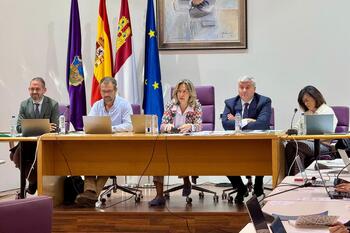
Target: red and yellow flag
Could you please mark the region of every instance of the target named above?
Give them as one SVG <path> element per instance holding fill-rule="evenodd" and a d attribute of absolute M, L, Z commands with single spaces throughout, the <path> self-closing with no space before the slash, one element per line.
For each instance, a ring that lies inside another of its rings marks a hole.
<path fill-rule="evenodd" d="M 112 66 L 113 62 L 112 58 L 111 41 L 109 25 L 108 20 L 106 8 L 106 0 L 100 0 L 99 7 L 99 13 L 97 25 L 96 49 L 95 56 L 94 73 L 92 81 L 91 104 L 92 106 L 97 100 L 101 99 L 99 84 L 101 79 L 108 76 L 113 78 Z"/>

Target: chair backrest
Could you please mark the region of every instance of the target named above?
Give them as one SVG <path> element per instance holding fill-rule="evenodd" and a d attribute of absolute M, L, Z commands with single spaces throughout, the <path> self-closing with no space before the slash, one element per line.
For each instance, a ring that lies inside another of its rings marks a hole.
<path fill-rule="evenodd" d="M 21 233 L 30 232 L 51 233 L 52 217 L 52 213 L 53 203 L 51 197 L 41 196 L 30 198 L 24 199 L 20 199 L 0 202 L 0 232 L 16 232 Z"/>
<path fill-rule="evenodd" d="M 196 86 L 195 88 L 197 96 L 197 98 L 201 104 L 202 106 L 202 130 L 205 131 L 213 131 L 215 128 L 215 95 L 214 86 L 208 85 L 205 85 L 201 86 Z M 173 92 L 174 88 L 173 86 L 171 89 L 171 97 Z"/>
<path fill-rule="evenodd" d="M 275 108 L 271 107 L 271 111 L 270 124 L 270 129 L 273 130 L 275 129 L 275 120 L 274 109 Z"/>
<path fill-rule="evenodd" d="M 68 132 L 70 128 L 70 106 L 68 105 L 60 104 L 59 107 L 59 115 L 64 115 L 65 117 L 65 122 L 66 132 Z"/>
<path fill-rule="evenodd" d="M 338 120 L 337 126 L 335 131 L 338 132 L 348 132 L 349 128 L 349 107 L 345 106 L 331 106 Z"/>
<path fill-rule="evenodd" d="M 132 110 L 134 115 L 135 114 L 136 115 L 137 114 L 141 114 L 141 109 L 140 105 L 136 104 L 131 104 Z"/>

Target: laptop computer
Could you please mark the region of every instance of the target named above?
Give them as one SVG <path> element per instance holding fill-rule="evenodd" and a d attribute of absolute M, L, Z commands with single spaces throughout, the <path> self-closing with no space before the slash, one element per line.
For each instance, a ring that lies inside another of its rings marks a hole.
<path fill-rule="evenodd" d="M 152 119 L 152 115 L 143 115 L 138 114 L 134 115 L 131 115 L 131 119 L 133 127 L 134 134 L 135 133 L 145 133 L 145 124 L 146 120 L 150 121 L 150 123 Z"/>
<path fill-rule="evenodd" d="M 343 173 L 350 174 L 350 164 L 349 166 L 350 160 L 345 150 L 339 149 L 338 150 L 339 154 L 343 163 L 344 164 L 336 164 L 336 169 L 332 169 L 332 170 L 327 172 L 327 174 L 338 174 L 339 172 Z M 332 166 L 328 166 L 328 168 L 334 168 L 334 166 L 330 165 Z"/>
<path fill-rule="evenodd" d="M 267 223 L 262 211 L 259 203 L 255 195 L 253 197 L 249 199 L 246 203 L 246 207 L 249 215 L 256 231 L 258 233 L 270 233 Z"/>
<path fill-rule="evenodd" d="M 345 150 L 339 149 L 338 150 L 339 154 L 344 163 L 345 169 L 347 169 L 348 173 L 350 173 L 350 160 Z"/>
<path fill-rule="evenodd" d="M 277 215 L 274 220 L 270 226 L 270 228 L 272 232 L 273 233 L 287 233 L 285 228 L 280 218 Z"/>
<path fill-rule="evenodd" d="M 296 163 L 302 178 L 305 181 L 303 182 L 311 181 L 312 185 L 317 186 L 323 186 L 324 184 L 322 180 L 316 180 L 315 177 L 310 179 L 309 179 L 307 175 L 306 170 L 299 156 L 298 155 L 295 159 L 295 161 Z M 326 182 L 325 180 L 325 185 L 330 186 L 334 185 L 333 184 L 327 180 Z"/>
<path fill-rule="evenodd" d="M 22 119 L 21 122 L 22 132 L 22 136 L 26 137 L 31 136 L 39 136 L 43 134 L 51 132 L 50 131 L 50 123 L 49 119 Z"/>
<path fill-rule="evenodd" d="M 334 190 L 330 191 L 325 183 L 325 182 L 322 183 L 325 185 L 323 185 L 328 196 L 332 199 L 341 199 L 345 198 L 350 199 L 350 193 L 348 192 L 339 192 Z M 323 182 L 323 179 L 322 180 Z"/>
<path fill-rule="evenodd" d="M 315 115 L 305 115 L 305 120 L 306 134 L 309 135 L 328 134 L 334 133 L 333 132 L 333 115 L 331 114 L 319 114 Z"/>
<path fill-rule="evenodd" d="M 110 134 L 112 133 L 112 129 L 111 118 L 108 116 L 83 116 L 84 130 L 86 134 Z"/>

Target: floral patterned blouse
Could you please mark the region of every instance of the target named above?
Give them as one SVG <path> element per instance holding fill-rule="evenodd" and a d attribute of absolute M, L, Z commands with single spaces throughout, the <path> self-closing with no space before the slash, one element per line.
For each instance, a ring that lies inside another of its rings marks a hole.
<path fill-rule="evenodd" d="M 202 109 L 201 105 L 198 100 L 196 100 L 195 105 L 190 107 L 192 107 L 193 108 L 188 108 L 188 111 L 184 114 L 186 114 L 185 121 L 186 124 L 192 124 L 192 131 L 197 132 L 197 131 L 201 131 L 202 127 Z M 174 99 L 172 99 L 165 107 L 164 113 L 163 114 L 161 126 L 160 129 L 162 133 L 163 131 L 164 133 L 166 124 L 174 124 L 175 126 L 175 118 L 177 113 L 177 109 L 180 105 L 176 104 Z"/>

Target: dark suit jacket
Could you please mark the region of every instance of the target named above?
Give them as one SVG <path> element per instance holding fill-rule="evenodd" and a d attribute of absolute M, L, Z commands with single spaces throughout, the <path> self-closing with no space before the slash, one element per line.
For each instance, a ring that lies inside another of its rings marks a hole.
<path fill-rule="evenodd" d="M 252 101 L 249 106 L 248 113 L 248 117 L 256 120 L 255 122 L 251 122 L 241 129 L 246 130 L 266 130 L 270 129 L 269 126 L 271 114 L 271 99 L 267 97 L 255 93 Z M 242 113 L 242 108 L 241 99 L 238 95 L 236 97 L 225 100 L 225 107 L 224 111 L 222 115 L 222 125 L 225 130 L 235 130 L 235 121 L 233 120 L 231 121 L 227 119 L 227 115 L 230 113 L 235 116 L 236 112 Z"/>
<path fill-rule="evenodd" d="M 58 125 L 59 114 L 59 110 L 58 103 L 54 100 L 46 96 L 44 96 L 43 102 L 41 107 L 40 116 L 41 119 L 50 119 L 50 123 L 54 123 Z M 27 98 L 29 99 L 25 100 L 21 103 L 18 117 L 17 126 L 17 132 L 21 133 L 22 131 L 21 124 L 21 120 L 24 119 L 35 119 L 34 112 L 34 107 L 32 98 Z"/>

